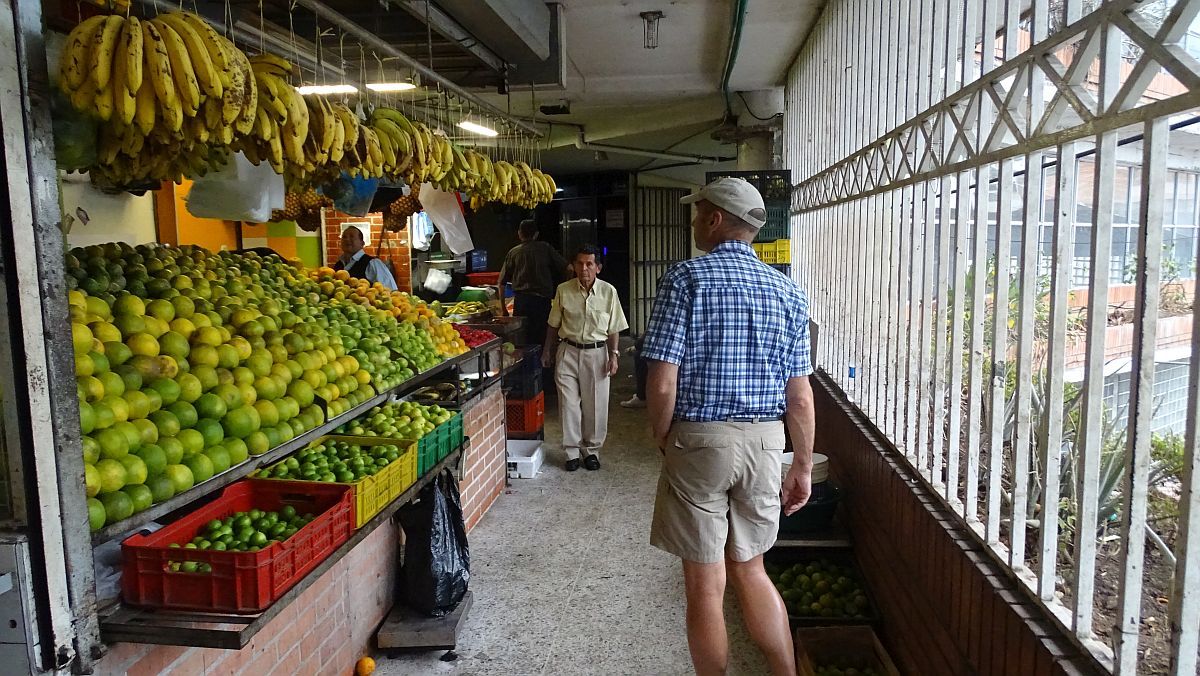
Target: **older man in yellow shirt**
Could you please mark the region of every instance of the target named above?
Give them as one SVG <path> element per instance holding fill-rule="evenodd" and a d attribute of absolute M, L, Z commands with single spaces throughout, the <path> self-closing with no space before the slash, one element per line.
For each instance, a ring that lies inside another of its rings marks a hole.
<path fill-rule="evenodd" d="M 549 367 L 557 362 L 555 377 L 558 394 L 567 472 L 578 470 L 581 460 L 586 470 L 600 469 L 598 452 L 607 437 L 610 378 L 617 373 L 619 353 L 617 347 L 620 332 L 629 327 L 614 286 L 596 278 L 602 267 L 602 255 L 596 247 L 585 244 L 574 257 L 572 265 L 576 277 L 558 286 L 552 303 L 543 353 L 543 365 Z"/>

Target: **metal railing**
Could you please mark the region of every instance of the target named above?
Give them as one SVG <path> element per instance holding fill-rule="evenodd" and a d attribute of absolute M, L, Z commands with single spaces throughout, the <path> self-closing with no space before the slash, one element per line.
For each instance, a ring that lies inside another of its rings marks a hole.
<path fill-rule="evenodd" d="M 1164 224 L 1171 226 L 1168 164 L 1200 165 L 1200 145 L 1172 125 L 1200 105 L 1200 63 L 1180 45 L 1200 11 L 1200 0 L 831 0 L 788 76 L 784 159 L 799 182 L 793 193 L 793 274 L 808 291 L 824 336 L 816 360 L 846 384 L 853 366 L 855 400 L 1051 613 L 1117 675 L 1148 671 L 1195 675 L 1200 621 L 1200 474 L 1195 471 L 1200 416 L 1200 327 L 1193 293 L 1169 288 L 1163 254 Z M 1110 298 L 1125 281 L 1114 267 L 1114 201 L 1124 198 L 1136 247 L 1131 312 L 1110 312 Z M 1188 380 L 1156 390 L 1157 354 L 1181 348 L 1162 343 L 1181 323 L 1191 331 Z M 1127 399 L 1115 404 L 1113 383 L 1112 362 L 1128 360 Z M 1156 433 L 1160 410 L 1186 421 L 1183 438 Z M 1120 197 L 1118 167 L 1136 174 L 1140 191 Z M 1143 609 L 1143 591 L 1168 600 L 1162 619 Z M 1066 378 L 1068 355 L 1083 352 L 1083 380 Z M 1048 247 L 1041 244 L 1043 219 L 1051 227 Z M 1077 223 L 1091 227 L 1076 247 Z M 1086 154 L 1091 164 L 1082 172 L 1076 158 Z M 1086 288 L 1086 303 L 1072 302 Z"/>

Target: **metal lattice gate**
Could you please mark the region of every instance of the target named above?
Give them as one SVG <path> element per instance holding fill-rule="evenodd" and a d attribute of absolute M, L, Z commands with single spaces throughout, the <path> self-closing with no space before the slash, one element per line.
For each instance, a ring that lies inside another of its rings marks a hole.
<path fill-rule="evenodd" d="M 670 265 L 689 258 L 691 236 L 689 207 L 678 202 L 690 192 L 684 189 L 642 187 L 633 189 L 633 197 L 630 242 L 631 267 L 630 272 L 630 330 L 637 336 L 644 332 L 658 287 L 658 281 Z"/>
<path fill-rule="evenodd" d="M 857 403 L 1050 612 L 1116 674 L 1143 673 L 1143 590 L 1169 600 L 1170 674 L 1197 674 L 1200 614 L 1200 480 L 1200 302 L 1171 275 L 1186 277 L 1193 248 L 1167 249 L 1166 226 L 1194 226 L 1194 190 L 1171 179 L 1200 165 L 1200 147 L 1192 141 L 1200 127 L 1200 0 L 831 0 L 789 74 L 784 154 L 797 182 L 792 194 L 795 274 L 809 293 L 826 336 L 816 359 L 846 385 L 854 372 Z M 1190 356 L 1188 377 L 1165 404 L 1156 392 L 1157 362 Z M 1126 413 L 1105 405 L 1105 386 L 1122 359 L 1128 363 L 1130 389 Z M 1157 588 L 1145 573 L 1148 547 L 1156 547 L 1173 569 L 1173 585 Z M 1176 509 L 1174 546 L 1165 545 L 1149 512 L 1157 501 Z M 1166 410 L 1179 411 L 1187 430 L 1175 440 L 1157 436 L 1154 418 Z M 1097 577 L 1105 570 L 1120 581 L 1115 609 L 1098 604 Z M 1159 451 L 1170 440 L 1179 456 L 1177 475 L 1164 485 L 1158 478 L 1171 469 Z M 1126 282 L 1112 273 L 1124 269 L 1130 241 L 1137 251 Z M 1124 547 L 1106 547 L 1098 533 L 1116 536 Z"/>

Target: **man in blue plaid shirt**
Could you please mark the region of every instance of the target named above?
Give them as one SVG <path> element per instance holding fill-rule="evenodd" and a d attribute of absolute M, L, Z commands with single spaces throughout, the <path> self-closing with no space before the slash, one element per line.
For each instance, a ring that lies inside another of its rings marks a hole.
<path fill-rule="evenodd" d="M 807 296 L 790 279 L 756 259 L 751 243 L 767 217 L 759 191 L 743 179 L 722 177 L 681 202 L 696 204 L 692 225 L 696 246 L 709 254 L 675 265 L 663 276 L 645 336 L 642 356 L 649 360 L 648 409 L 654 436 L 664 457 L 651 533 L 651 544 L 682 558 L 687 600 L 687 632 L 693 663 L 698 674 L 723 674 L 728 664 L 728 642 L 722 609 L 726 578 L 732 582 L 752 638 L 765 654 L 774 674 L 796 674 L 785 604 L 763 568 L 762 556 L 775 542 L 781 508 L 790 515 L 804 505 L 810 496 L 814 417 L 811 387 Z M 794 460 L 786 478 L 780 477 L 786 430 L 792 441 Z"/>

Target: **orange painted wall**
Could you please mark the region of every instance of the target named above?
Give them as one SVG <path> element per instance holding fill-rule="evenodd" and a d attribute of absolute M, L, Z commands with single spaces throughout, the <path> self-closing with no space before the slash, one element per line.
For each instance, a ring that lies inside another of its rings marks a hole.
<path fill-rule="evenodd" d="M 179 245 L 192 244 L 202 246 L 211 251 L 219 251 L 223 248 L 238 249 L 238 227 L 237 222 L 194 217 L 188 211 L 184 199 L 193 183 L 186 180 L 180 185 L 173 185 L 175 218 Z"/>

